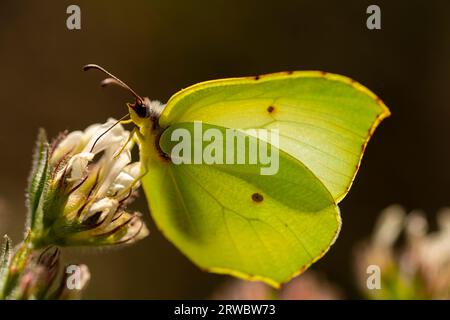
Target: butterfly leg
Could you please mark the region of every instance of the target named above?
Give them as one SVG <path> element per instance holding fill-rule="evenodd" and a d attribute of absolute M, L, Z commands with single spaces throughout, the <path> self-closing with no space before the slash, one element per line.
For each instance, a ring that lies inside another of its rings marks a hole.
<path fill-rule="evenodd" d="M 129 124 L 133 123 L 133 120 L 131 119 L 126 119 L 128 120 L 123 120 L 119 122 L 122 124 Z"/>
<path fill-rule="evenodd" d="M 145 137 L 144 136 L 140 131 L 135 128 L 137 130 L 133 130 L 134 132 L 134 137 L 135 139 L 141 147 L 143 145 L 145 141 Z M 139 179 L 143 177 L 148 171 L 147 166 L 143 163 L 146 161 L 142 162 L 141 160 L 141 171 L 142 173 Z"/>
<path fill-rule="evenodd" d="M 131 148 L 132 148 L 135 142 L 135 139 L 137 139 L 137 133 L 139 133 L 138 129 L 137 128 L 133 128 L 127 140 L 126 141 L 118 151 L 114 154 L 113 159 L 117 159 L 117 158 L 124 150 L 131 141 L 132 144 Z"/>
<path fill-rule="evenodd" d="M 139 143 L 137 144 L 142 144 L 144 140 L 144 137 L 137 127 L 136 127 L 134 128 L 133 128 L 127 140 L 122 147 L 118 150 L 114 156 L 115 158 L 119 156 L 130 142 L 134 145 L 137 141 Z M 134 187 L 139 183 L 142 178 L 146 175 L 148 171 L 147 166 L 143 165 L 142 161 L 141 163 L 141 171 L 139 175 L 133 180 L 127 188 L 121 191 L 124 195 L 129 194 Z"/>

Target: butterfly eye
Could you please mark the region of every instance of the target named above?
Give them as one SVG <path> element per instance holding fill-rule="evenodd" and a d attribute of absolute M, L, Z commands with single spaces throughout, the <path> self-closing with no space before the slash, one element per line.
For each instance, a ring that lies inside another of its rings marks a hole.
<path fill-rule="evenodd" d="M 137 102 L 134 106 L 134 108 L 133 108 L 137 115 L 142 118 L 146 118 L 150 116 L 150 111 L 148 106 L 143 103 L 141 103 Z"/>

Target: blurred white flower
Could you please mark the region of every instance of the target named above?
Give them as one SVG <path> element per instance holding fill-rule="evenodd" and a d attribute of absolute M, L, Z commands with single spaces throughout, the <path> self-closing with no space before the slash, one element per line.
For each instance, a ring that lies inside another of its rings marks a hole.
<path fill-rule="evenodd" d="M 325 300 L 342 299 L 342 292 L 335 286 L 331 284 L 322 276 L 316 272 L 310 270 L 284 284 L 280 290 L 276 290 L 264 283 L 256 281 L 246 281 L 237 279 L 233 279 L 227 282 L 214 292 L 211 298 L 219 300 L 265 300 L 269 299 L 290 300 Z"/>
<path fill-rule="evenodd" d="M 359 281 L 364 292 L 371 298 L 394 299 L 450 299 L 450 208 L 443 209 L 437 214 L 438 230 L 430 233 L 428 231 L 428 224 L 424 213 L 416 211 L 407 214 L 401 206 L 393 205 L 384 210 L 381 214 L 373 234 L 371 241 L 358 248 L 356 256 L 356 264 Z M 381 290 L 368 290 L 365 285 L 367 276 L 366 269 L 370 265 L 378 265 L 381 270 Z M 400 237 L 404 235 L 403 245 Z"/>

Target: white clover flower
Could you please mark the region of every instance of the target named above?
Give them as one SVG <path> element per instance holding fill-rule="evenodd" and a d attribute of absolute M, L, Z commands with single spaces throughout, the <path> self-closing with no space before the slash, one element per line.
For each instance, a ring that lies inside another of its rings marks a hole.
<path fill-rule="evenodd" d="M 141 166 L 139 162 L 132 162 L 131 153 L 132 143 L 129 143 L 130 132 L 125 129 L 112 118 L 105 123 L 92 125 L 83 131 L 75 131 L 59 138 L 49 147 L 42 135 L 41 136 L 34 168 L 30 182 L 29 200 L 30 214 L 30 225 L 34 245 L 41 246 L 50 243 L 62 245 L 111 245 L 134 242 L 146 236 L 148 231 L 139 213 L 132 213 L 125 211 L 126 205 L 135 197 L 141 173 Z"/>

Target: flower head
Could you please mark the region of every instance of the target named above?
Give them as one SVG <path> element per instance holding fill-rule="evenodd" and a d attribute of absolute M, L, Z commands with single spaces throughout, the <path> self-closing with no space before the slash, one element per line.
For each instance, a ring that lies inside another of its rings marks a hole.
<path fill-rule="evenodd" d="M 29 222 L 32 233 L 32 241 L 34 245 L 41 246 L 48 244 L 71 245 L 113 245 L 133 242 L 146 236 L 148 231 L 139 213 L 126 211 L 126 206 L 135 198 L 141 172 L 140 162 L 132 162 L 131 155 L 132 145 L 129 141 L 130 133 L 113 119 L 109 119 L 106 123 L 93 125 L 82 131 L 76 131 L 62 135 L 49 146 L 44 134 L 40 134 L 34 168 L 30 181 L 29 194 Z"/>

